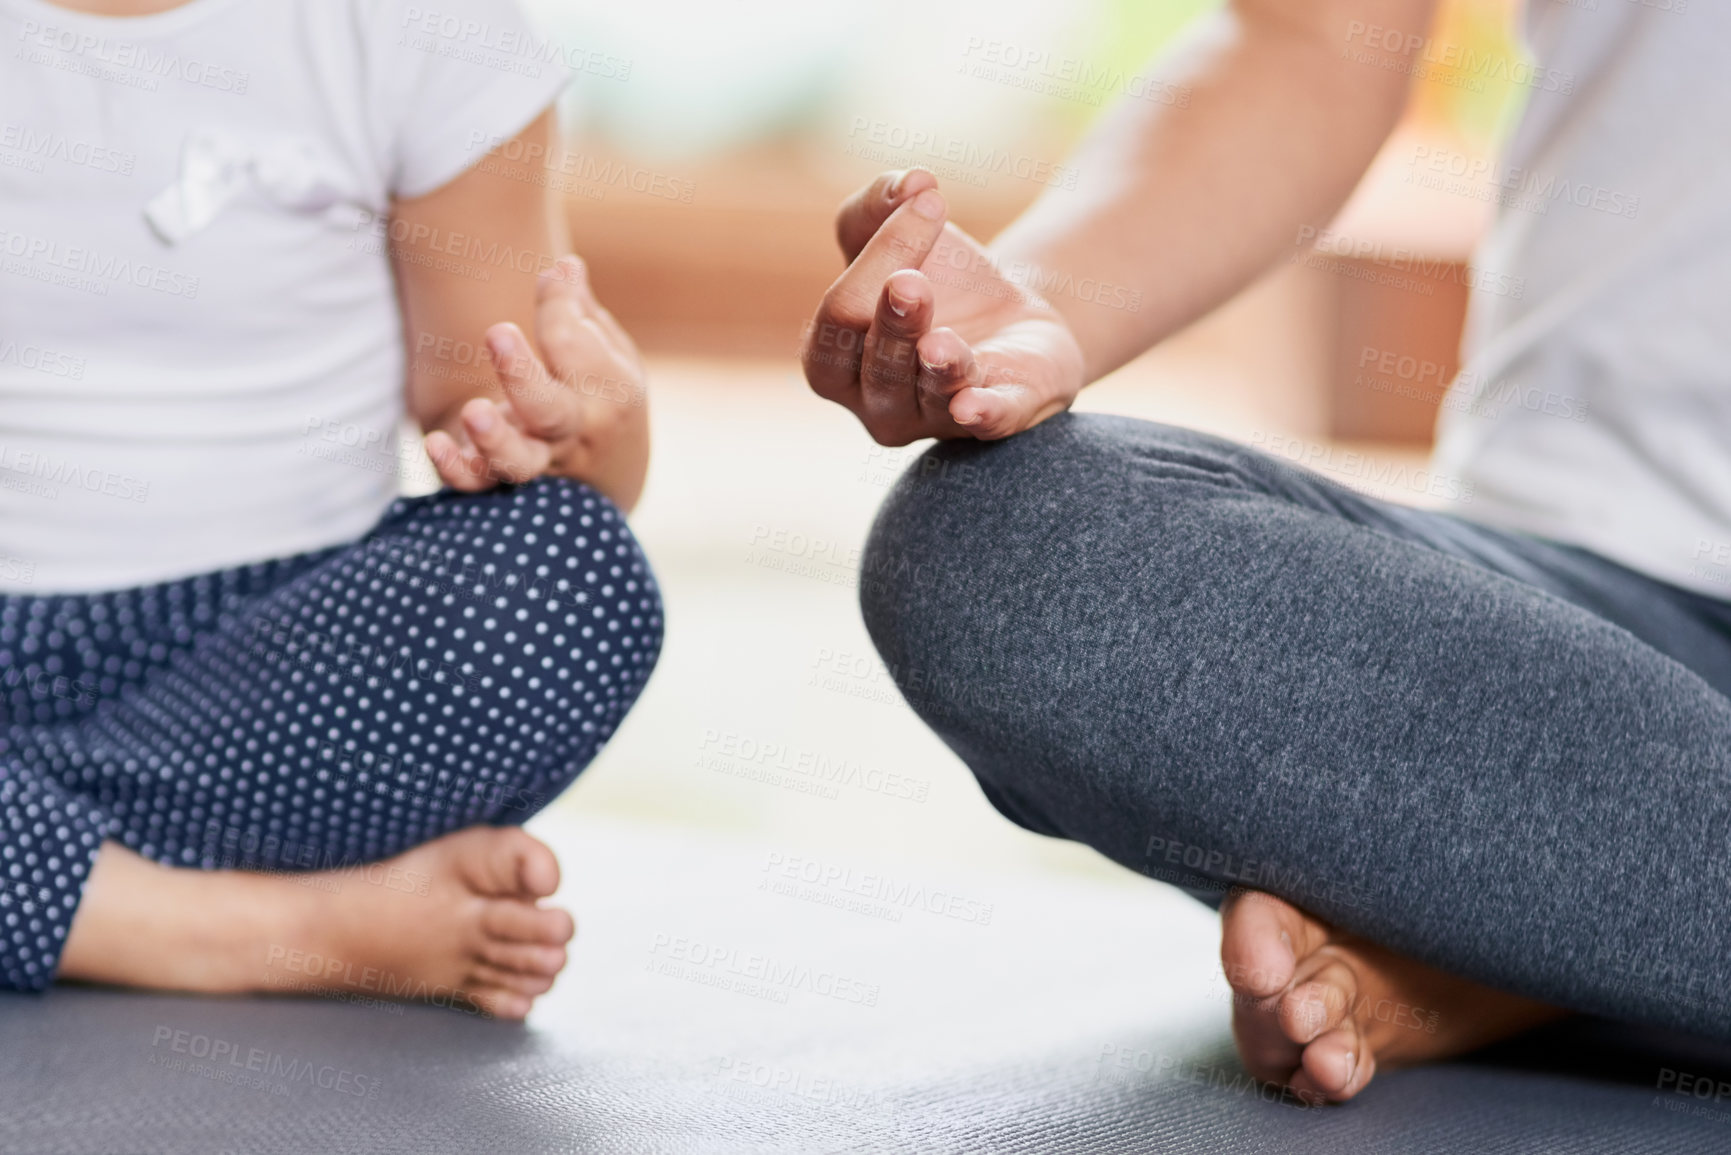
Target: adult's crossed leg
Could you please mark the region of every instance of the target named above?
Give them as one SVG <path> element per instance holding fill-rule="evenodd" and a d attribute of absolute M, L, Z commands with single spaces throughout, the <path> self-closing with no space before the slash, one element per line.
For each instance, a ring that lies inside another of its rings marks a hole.
<path fill-rule="evenodd" d="M 876 644 L 911 704 L 973 770 L 988 798 L 1009 817 L 1034 830 L 1087 843 L 1118 862 L 1216 900 L 1234 885 L 1266 890 L 1344 929 L 1446 971 L 1555 1005 L 1731 1037 L 1731 897 L 1731 619 L 1725 608 L 1574 550 L 1376 501 L 1226 440 L 1127 419 L 1065 415 L 1005 443 L 942 443 L 914 465 L 892 493 L 870 537 L 861 580 L 863 610 Z"/>

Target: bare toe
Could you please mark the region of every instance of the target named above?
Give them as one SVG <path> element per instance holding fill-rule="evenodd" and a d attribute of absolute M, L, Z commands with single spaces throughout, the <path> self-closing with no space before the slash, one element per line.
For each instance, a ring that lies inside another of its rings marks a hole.
<path fill-rule="evenodd" d="M 499 896 L 524 896 L 532 900 L 549 896 L 557 890 L 560 876 L 557 860 L 550 848 L 526 832 L 516 827 L 476 827 L 462 834 L 478 843 L 478 852 L 463 858 L 469 882 L 478 893 Z"/>
<path fill-rule="evenodd" d="M 1326 925 L 1277 898 L 1255 892 L 1238 892 L 1223 905 L 1222 960 L 1235 993 L 1234 1034 L 1245 1069 L 1260 1079 L 1284 1082 L 1312 1102 L 1349 1100 L 1368 1085 L 1380 1065 L 1403 1066 L 1457 1055 L 1554 1019 L 1567 1012 L 1456 977 Z"/>
<path fill-rule="evenodd" d="M 559 889 L 561 874 L 557 858 L 551 849 L 537 839 L 525 834 L 526 844 L 522 848 L 518 863 L 518 882 L 521 893 L 533 899 L 539 899 L 551 896 Z"/>
<path fill-rule="evenodd" d="M 552 975 L 537 975 L 505 970 L 483 963 L 475 965 L 470 986 L 477 990 L 499 990 L 525 996 L 532 999 L 549 991 L 555 982 Z"/>
<path fill-rule="evenodd" d="M 1356 1027 L 1350 1024 L 1332 1029 L 1305 1047 L 1300 1071 L 1294 1075 L 1291 1084 L 1295 1091 L 1309 1091 L 1332 1101 L 1345 1101 L 1368 1083 L 1374 1063 Z"/>
<path fill-rule="evenodd" d="M 1236 1049 L 1245 1068 L 1253 1077 L 1265 1082 L 1284 1083 L 1300 1063 L 1303 1048 L 1286 1036 L 1275 1016 L 1273 1000 L 1255 1002 L 1235 1000 L 1233 1019 L 1233 1032 Z"/>
<path fill-rule="evenodd" d="M 468 993 L 470 998 L 479 1006 L 496 1018 L 514 1021 L 520 1021 L 526 1017 L 532 1007 L 533 1001 L 532 996 L 498 987 L 482 987 Z"/>
<path fill-rule="evenodd" d="M 487 942 L 482 944 L 477 953 L 484 963 L 501 970 L 550 978 L 560 972 L 567 963 L 567 951 L 561 946 L 506 942 Z"/>
<path fill-rule="evenodd" d="M 526 902 L 494 901 L 482 912 L 481 929 L 491 939 L 509 942 L 562 946 L 571 941 L 575 933 L 575 923 L 568 911 L 555 907 L 539 907 Z"/>
<path fill-rule="evenodd" d="M 1285 1035 L 1297 1044 L 1308 1044 L 1342 1023 L 1356 998 L 1358 984 L 1355 971 L 1327 947 L 1299 963 L 1292 988 L 1280 998 L 1276 1016 Z"/>
<path fill-rule="evenodd" d="M 1227 980 L 1237 994 L 1255 999 L 1267 998 L 1285 990 L 1293 977 L 1297 963 L 1326 942 L 1326 929 L 1284 901 L 1258 891 L 1237 891 L 1222 906 L 1222 935 L 1221 958 Z"/>

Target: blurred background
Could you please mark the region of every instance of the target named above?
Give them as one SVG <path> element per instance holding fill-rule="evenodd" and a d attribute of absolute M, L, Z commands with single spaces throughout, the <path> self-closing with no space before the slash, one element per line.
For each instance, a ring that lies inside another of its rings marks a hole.
<path fill-rule="evenodd" d="M 540 825 L 602 876 L 675 843 L 723 847 L 691 861 L 738 863 L 720 907 L 769 902 L 813 941 L 858 918 L 827 908 L 824 895 L 794 903 L 753 891 L 767 856 L 790 855 L 922 881 L 959 879 L 987 905 L 1057 882 L 1119 895 L 1127 908 L 1191 927 L 1205 967 L 1211 914 L 1081 849 L 1020 832 L 990 810 L 965 767 L 910 714 L 874 655 L 856 609 L 858 553 L 879 500 L 917 451 L 877 448 L 848 413 L 809 394 L 795 360 L 803 324 L 841 267 L 832 218 L 840 199 L 882 170 L 922 163 L 939 174 L 959 225 L 988 238 L 1039 194 L 1065 195 L 1090 175 L 1062 167 L 1073 144 L 1110 103 L 1162 93 L 1157 58 L 1214 0 L 885 0 L 869 5 L 813 0 L 641 0 L 627 5 L 530 0 L 547 31 L 607 64 L 579 76 L 563 110 L 575 157 L 560 193 L 601 297 L 634 333 L 651 361 L 655 456 L 646 497 L 633 521 L 656 566 L 669 604 L 667 650 L 642 702 L 605 753 Z M 1460 271 L 1492 216 L 1489 158 L 1520 105 L 1505 68 L 1427 68 L 1417 79 L 1408 116 L 1333 229 L 1352 243 L 1321 254 L 1300 243 L 1272 274 L 1214 315 L 1087 391 L 1080 407 L 1184 423 L 1259 445 L 1283 444 L 1352 464 L 1343 480 L 1396 500 L 1423 501 L 1397 479 L 1423 459 L 1439 399 L 1452 374 L 1467 294 Z M 1449 0 L 1434 37 L 1481 60 L 1517 55 L 1514 0 Z M 604 876 L 574 878 L 579 912 L 614 902 Z M 869 788 L 867 770 L 898 777 L 908 792 Z"/>
<path fill-rule="evenodd" d="M 530 0 L 550 34 L 610 61 L 579 76 L 563 109 L 578 157 L 566 192 L 576 243 L 592 260 L 604 295 L 646 348 L 658 353 L 786 358 L 817 296 L 841 268 L 832 240 L 833 211 L 841 198 L 882 170 L 921 163 L 938 173 L 963 228 L 990 237 L 1043 191 L 1062 197 L 1091 175 L 1064 165 L 1073 145 L 1104 108 L 1120 99 L 1170 97 L 1157 58 L 1215 0 L 893 0 L 868 6 L 809 0 L 645 1 L 625 6 Z M 1417 398 L 1351 387 L 1361 338 L 1409 353 L 1451 357 L 1466 293 L 1453 269 L 1393 289 L 1340 270 L 1307 277 L 1303 265 L 1274 278 L 1178 345 L 1232 350 L 1237 391 L 1266 395 L 1267 411 L 1308 432 L 1415 442 L 1428 440 L 1437 382 Z M 1336 226 L 1344 237 L 1380 248 L 1382 269 L 1403 274 L 1397 253 L 1464 262 L 1489 219 L 1493 193 L 1483 164 L 1520 102 L 1507 71 L 1482 62 L 1515 55 L 1516 0 L 1450 0 L 1443 7 L 1405 125 Z M 1470 71 L 1442 60 L 1476 61 Z"/>

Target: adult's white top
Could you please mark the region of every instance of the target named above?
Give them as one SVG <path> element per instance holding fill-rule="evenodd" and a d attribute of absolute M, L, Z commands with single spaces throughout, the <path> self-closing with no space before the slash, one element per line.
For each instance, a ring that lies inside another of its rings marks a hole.
<path fill-rule="evenodd" d="M 1583 546 L 1655 577 L 1721 598 L 1731 598 L 1731 148 L 1731 5 L 1713 0 L 1528 0 L 1527 33 L 1539 67 L 1518 77 L 1531 83 L 1530 103 L 1496 174 L 1501 202 L 1496 228 L 1479 253 L 1475 291 L 1464 350 L 1464 368 L 1444 402 L 1435 468 L 1472 484 L 1472 500 L 1458 508 L 1465 516 Z"/>
<path fill-rule="evenodd" d="M 114 18 L 75 13 L 39 0 L 0 0 L 0 593 L 48 593 L 129 587 L 323 547 L 363 535 L 397 493 L 397 437 L 406 380 L 403 330 L 387 249 L 389 205 L 445 185 L 546 109 L 571 72 L 567 53 L 533 33 L 513 0 L 194 0 L 154 17 Z"/>

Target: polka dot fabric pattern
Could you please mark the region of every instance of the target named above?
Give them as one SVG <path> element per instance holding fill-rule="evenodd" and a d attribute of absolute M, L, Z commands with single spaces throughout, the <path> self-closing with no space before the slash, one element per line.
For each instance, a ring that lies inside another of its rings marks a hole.
<path fill-rule="evenodd" d="M 585 485 L 546 479 L 481 495 L 440 494 L 397 502 L 369 536 L 352 545 L 137 589 L 86 595 L 0 598 L 0 988 L 39 989 L 50 984 L 89 869 L 105 837 L 166 865 L 204 869 L 313 870 L 381 860 L 465 826 L 520 823 L 565 789 L 613 733 L 645 685 L 659 655 L 663 626 L 661 596 L 647 561 L 616 508 Z"/>

